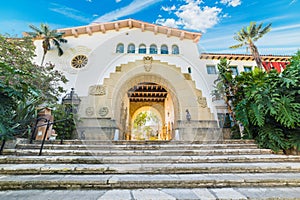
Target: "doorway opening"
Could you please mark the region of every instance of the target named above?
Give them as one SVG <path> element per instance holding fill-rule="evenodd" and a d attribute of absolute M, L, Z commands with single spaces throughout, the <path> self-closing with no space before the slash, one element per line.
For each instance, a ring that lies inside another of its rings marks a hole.
<path fill-rule="evenodd" d="M 158 84 L 150 82 L 142 82 L 129 89 L 127 94 L 129 101 L 129 108 L 130 114 L 129 127 L 130 127 L 126 135 L 126 140 L 171 140 L 173 135 L 174 113 L 174 109 L 173 102 L 167 90 L 162 86 Z"/>

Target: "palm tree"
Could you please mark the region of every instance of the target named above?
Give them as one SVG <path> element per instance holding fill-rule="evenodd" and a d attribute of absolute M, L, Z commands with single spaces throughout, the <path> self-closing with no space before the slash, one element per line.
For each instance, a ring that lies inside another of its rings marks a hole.
<path fill-rule="evenodd" d="M 267 26 L 263 28 L 263 23 L 262 23 L 257 26 L 255 22 L 250 22 L 250 25 L 245 28 L 244 26 L 240 31 L 235 34 L 234 39 L 241 43 L 238 44 L 236 45 L 229 47 L 234 49 L 239 48 L 243 46 L 249 46 L 246 48 L 250 48 L 250 51 L 256 62 L 257 66 L 261 69 L 263 68 L 262 61 L 259 54 L 258 50 L 254 43 L 255 42 L 262 37 L 271 30 L 271 23 L 267 25 Z"/>
<path fill-rule="evenodd" d="M 58 51 L 58 56 L 59 56 L 63 55 L 63 51 L 60 45 L 60 43 L 66 43 L 67 41 L 66 39 L 62 38 L 64 34 L 63 32 L 58 32 L 55 30 L 50 30 L 49 26 L 45 24 L 42 23 L 39 28 L 33 25 L 29 25 L 29 27 L 35 32 L 28 32 L 26 33 L 35 38 L 43 39 L 42 45 L 43 51 L 43 55 L 41 63 L 42 66 L 45 58 L 46 53 L 47 55 L 48 50 L 50 50 L 51 46 L 50 42 L 52 41 L 53 45 L 54 45 L 57 47 Z"/>

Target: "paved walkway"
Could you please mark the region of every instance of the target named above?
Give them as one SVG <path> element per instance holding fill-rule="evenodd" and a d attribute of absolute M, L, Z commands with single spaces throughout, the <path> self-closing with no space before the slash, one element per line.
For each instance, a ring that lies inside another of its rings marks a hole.
<path fill-rule="evenodd" d="M 183 189 L 178 188 L 172 189 L 149 189 L 127 190 L 111 190 L 107 191 L 103 190 L 27 190 L 5 191 L 0 191 L 0 199 L 7 200 L 61 200 L 59 199 L 68 200 L 199 200 L 230 199 L 234 200 L 253 199 L 257 200 L 268 199 L 291 199 L 300 200 L 300 187 L 291 187 L 289 188 L 217 188 L 209 189 L 205 188 Z"/>

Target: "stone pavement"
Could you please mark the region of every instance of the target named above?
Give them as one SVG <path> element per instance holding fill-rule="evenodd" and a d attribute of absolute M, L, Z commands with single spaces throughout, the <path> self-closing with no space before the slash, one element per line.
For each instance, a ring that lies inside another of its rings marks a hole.
<path fill-rule="evenodd" d="M 4 191 L 0 191 L 0 199 L 7 200 L 61 200 L 59 199 L 68 200 L 203 200 L 219 200 L 223 199 L 240 200 L 253 199 L 257 200 L 276 199 L 282 199 L 286 200 L 289 199 L 300 200 L 300 187 L 278 188 L 263 187 L 261 188 L 249 188 L 202 188 L 184 189 L 180 188 L 164 189 L 147 189 L 125 190 L 24 190 Z"/>

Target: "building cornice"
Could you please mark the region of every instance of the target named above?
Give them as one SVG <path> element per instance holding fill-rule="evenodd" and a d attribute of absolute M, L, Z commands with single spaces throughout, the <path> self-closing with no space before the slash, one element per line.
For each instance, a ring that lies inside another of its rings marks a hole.
<path fill-rule="evenodd" d="M 99 23 L 93 23 L 89 25 L 85 26 L 81 26 L 68 28 L 59 29 L 56 31 L 61 32 L 65 32 L 64 36 L 71 36 L 78 37 L 83 34 L 93 35 L 93 33 L 100 32 L 104 34 L 108 31 L 115 30 L 113 31 L 118 31 L 123 28 L 127 28 L 131 29 L 133 28 L 137 28 L 141 29 L 142 32 L 146 31 L 150 31 L 154 33 L 155 34 L 164 34 L 168 36 L 168 37 L 172 37 L 171 36 L 180 38 L 181 40 L 185 39 L 192 40 L 196 43 L 201 39 L 202 34 L 197 32 L 191 32 L 174 28 L 167 27 L 149 23 L 132 19 L 126 19 L 128 20 L 123 20 L 111 22 Z"/>
<path fill-rule="evenodd" d="M 254 61 L 254 59 L 252 55 L 248 54 L 228 54 L 210 53 L 203 53 L 200 55 L 200 59 L 211 60 L 216 60 L 225 59 L 230 60 L 249 61 Z M 288 62 L 291 57 L 292 56 L 282 55 L 260 55 L 263 62 Z"/>

